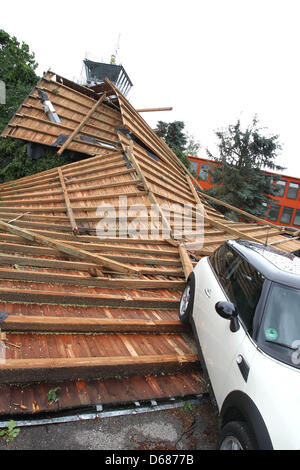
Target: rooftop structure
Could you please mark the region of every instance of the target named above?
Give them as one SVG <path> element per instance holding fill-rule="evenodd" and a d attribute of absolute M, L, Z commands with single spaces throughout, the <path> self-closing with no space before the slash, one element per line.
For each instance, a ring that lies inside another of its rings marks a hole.
<path fill-rule="evenodd" d="M 104 79 L 107 78 L 113 83 L 124 96 L 126 96 L 133 85 L 127 73 L 122 65 L 118 65 L 113 63 L 109 64 L 91 61 L 92 60 L 85 59 L 84 62 L 86 72 L 87 82 L 88 87 L 97 87 L 98 90 L 100 85 L 104 85 Z"/>

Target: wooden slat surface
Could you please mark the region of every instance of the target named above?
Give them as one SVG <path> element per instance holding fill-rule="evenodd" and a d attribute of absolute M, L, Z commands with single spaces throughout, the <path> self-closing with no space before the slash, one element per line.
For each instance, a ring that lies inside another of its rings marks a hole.
<path fill-rule="evenodd" d="M 278 227 L 270 227 L 268 223 L 231 222 L 211 206 L 204 193 L 196 192 L 191 177 L 174 154 L 111 83 L 105 83 L 107 96 L 118 95 L 112 104 L 104 103 L 87 119 L 89 112 L 100 97 L 93 91 L 49 73 L 37 85 L 46 91 L 62 120 L 62 126 L 51 123 L 45 114 L 35 89 L 25 101 L 2 134 L 50 146 L 62 132 L 70 135 L 84 123 L 78 135 L 70 144 L 70 149 L 86 153 L 89 158 L 0 185 L 0 309 L 6 317 L 1 324 L 0 357 L 0 414 L 35 413 L 52 409 L 47 400 L 47 390 L 60 386 L 59 410 L 104 403 L 126 403 L 131 401 L 201 393 L 206 387 L 202 376 L 190 328 L 178 321 L 178 306 L 185 281 L 195 264 L 190 257 L 190 253 L 199 258 L 208 255 L 229 238 L 243 237 L 263 242 L 278 243 L 280 248 L 287 251 L 299 249 L 299 241 L 286 239 Z M 111 223 L 112 219 L 99 212 L 98 208 L 103 204 L 117 206 L 115 233 L 109 231 L 106 238 L 99 238 L 97 231 L 99 222 Z M 197 204 L 203 204 L 204 222 L 204 245 L 193 249 Z M 190 206 L 191 217 L 187 233 L 179 240 L 172 238 L 180 227 L 180 215 L 182 206 Z M 139 218 L 139 227 L 134 238 L 129 237 L 122 222 L 125 215 L 129 225 Z M 154 237 L 151 230 L 149 213 L 157 203 L 159 216 Z M 83 140 L 79 137 L 93 137 L 115 146 L 113 150 Z M 167 240 L 161 235 L 167 219 L 171 234 Z M 95 264 L 95 259 L 111 259 L 111 265 Z M 119 210 L 118 204 L 126 198 L 127 208 Z M 122 264 L 124 271 L 117 270 Z"/>

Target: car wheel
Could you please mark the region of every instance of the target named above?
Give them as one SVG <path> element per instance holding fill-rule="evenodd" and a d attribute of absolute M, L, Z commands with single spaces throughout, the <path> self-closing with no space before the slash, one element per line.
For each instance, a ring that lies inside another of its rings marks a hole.
<path fill-rule="evenodd" d="M 181 296 L 179 308 L 179 317 L 180 321 L 184 323 L 188 323 L 190 321 L 191 311 L 192 313 L 193 299 L 193 283 L 189 279 L 186 284 L 185 288 Z"/>
<path fill-rule="evenodd" d="M 255 440 L 247 424 L 243 422 L 234 421 L 228 423 L 221 429 L 219 441 L 217 447 L 220 450 L 255 450 L 256 448 Z"/>

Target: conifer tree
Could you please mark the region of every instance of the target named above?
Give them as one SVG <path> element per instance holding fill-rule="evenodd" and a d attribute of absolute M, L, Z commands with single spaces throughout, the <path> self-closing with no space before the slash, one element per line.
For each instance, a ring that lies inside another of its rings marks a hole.
<path fill-rule="evenodd" d="M 265 217 L 267 205 L 271 202 L 277 202 L 268 195 L 276 196 L 277 192 L 274 182 L 279 177 L 268 175 L 264 172 L 268 170 L 276 172 L 285 169 L 275 163 L 278 153 L 281 149 L 278 135 L 265 135 L 265 129 L 260 127 L 256 115 L 245 130 L 242 129 L 240 120 L 223 130 L 215 132 L 218 140 L 217 146 L 219 155 L 214 155 L 207 149 L 208 156 L 219 164 L 215 166 L 212 172 L 212 179 L 215 185 L 208 190 L 209 194 L 227 203 L 244 210 L 258 217 Z M 233 215 L 229 210 L 221 206 L 217 208 L 229 217 Z"/>

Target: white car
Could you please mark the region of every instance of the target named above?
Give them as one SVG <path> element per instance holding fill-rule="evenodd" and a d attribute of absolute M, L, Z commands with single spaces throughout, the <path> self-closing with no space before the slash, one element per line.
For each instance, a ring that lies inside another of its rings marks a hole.
<path fill-rule="evenodd" d="M 191 322 L 198 345 L 200 361 L 211 388 L 212 395 L 217 405 L 220 416 L 221 427 L 218 448 L 222 450 L 265 449 L 300 449 L 300 258 L 270 246 L 243 240 L 227 241 L 210 256 L 202 258 L 197 264 L 188 280 L 180 302 L 179 317 L 182 322 Z"/>

